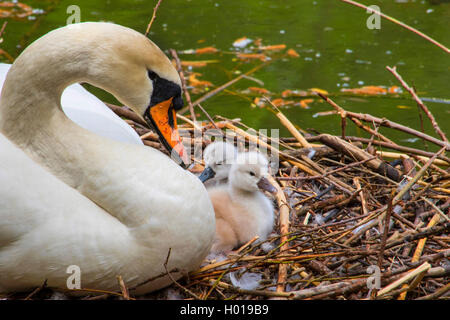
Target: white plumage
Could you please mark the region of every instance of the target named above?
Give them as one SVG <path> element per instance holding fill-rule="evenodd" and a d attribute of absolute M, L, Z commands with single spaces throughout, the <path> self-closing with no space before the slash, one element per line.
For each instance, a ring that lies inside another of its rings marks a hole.
<path fill-rule="evenodd" d="M 79 84 L 75 83 L 67 87 L 63 92 L 61 99 L 61 106 L 64 112 L 69 118 L 80 126 L 98 135 L 122 142 L 143 145 L 142 141 L 136 132 L 124 121 L 111 110 L 99 99 L 90 93 Z M 9 64 L 0 63 L 0 92 L 4 82 L 11 65 Z"/>
<path fill-rule="evenodd" d="M 249 241 L 257 235 L 260 241 L 265 240 L 272 230 L 274 222 L 274 210 L 272 202 L 258 189 L 263 189 L 272 192 L 276 189 L 267 181 L 268 171 L 268 161 L 262 154 L 255 152 L 247 152 L 245 153 L 238 153 L 236 161 L 232 165 L 229 174 L 228 183 L 219 185 L 208 189 L 209 194 L 214 207 L 216 222 L 216 234 L 214 243 L 212 248 L 212 252 L 226 252 L 231 250 L 237 246 Z"/>
<path fill-rule="evenodd" d="M 147 38 L 133 30 L 109 23 L 83 23 L 64 27 L 51 32 L 31 44 L 16 60 L 9 71 L 2 89 L 0 107 L 0 292 L 27 290 L 40 286 L 46 279 L 48 286 L 65 289 L 68 276 L 66 270 L 71 265 L 78 265 L 81 271 L 81 288 L 118 290 L 116 275 L 121 275 L 132 294 L 146 293 L 172 283 L 165 273 L 164 263 L 169 253 L 168 270 L 178 269 L 171 274 L 176 278 L 198 267 L 209 252 L 214 235 L 214 212 L 206 190 L 198 178 L 183 169 L 161 152 L 135 144 L 111 140 L 82 128 L 67 118 L 59 106 L 64 89 L 74 83 L 86 82 L 110 92 L 122 103 L 143 116 L 152 101 L 153 83 L 148 74 L 150 70 L 176 87 L 181 85 L 178 74 L 162 51 Z M 82 125 L 85 119 L 93 119 L 91 115 L 84 116 L 77 101 L 72 116 L 75 122 L 77 111 Z M 100 117 L 91 124 L 94 132 L 101 121 Z"/>

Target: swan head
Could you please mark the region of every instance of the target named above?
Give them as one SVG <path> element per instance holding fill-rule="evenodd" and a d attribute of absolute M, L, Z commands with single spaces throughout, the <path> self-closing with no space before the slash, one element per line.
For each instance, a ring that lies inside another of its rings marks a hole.
<path fill-rule="evenodd" d="M 236 160 L 237 151 L 236 147 L 230 143 L 221 141 L 217 141 L 210 144 L 205 148 L 203 157 L 205 164 L 205 169 L 198 178 L 203 182 L 204 182 L 214 177 L 218 180 L 222 180 L 228 177 L 232 163 Z"/>
<path fill-rule="evenodd" d="M 252 152 L 239 153 L 234 164 L 231 167 L 229 175 L 229 182 L 232 188 L 238 189 L 249 192 L 254 192 L 260 189 L 273 193 L 276 192 L 275 187 L 271 184 L 267 178 L 269 175 L 268 167 L 269 163 L 265 156 L 258 152 L 250 151 Z"/>
<path fill-rule="evenodd" d="M 85 22 L 65 26 L 50 32 L 32 43 L 16 60 L 11 69 L 21 70 L 33 75 L 33 85 L 37 88 L 36 92 L 44 92 L 61 95 L 63 90 L 72 83 L 81 82 L 89 83 L 110 93 L 119 101 L 130 108 L 145 120 L 158 134 L 162 143 L 172 154 L 173 160 L 181 160 L 182 165 L 187 162 L 187 154 L 182 145 L 177 128 L 176 113 L 183 105 L 181 81 L 178 73 L 168 58 L 159 47 L 144 35 L 132 29 L 111 23 L 99 22 Z"/>

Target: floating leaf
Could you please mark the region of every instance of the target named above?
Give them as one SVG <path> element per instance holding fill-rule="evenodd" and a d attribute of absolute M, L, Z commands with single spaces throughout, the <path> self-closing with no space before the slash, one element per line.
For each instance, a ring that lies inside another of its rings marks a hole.
<path fill-rule="evenodd" d="M 397 105 L 397 108 L 402 109 L 411 109 L 411 107 L 409 106 L 401 105 Z"/>
<path fill-rule="evenodd" d="M 254 45 L 258 46 L 259 48 L 262 44 L 262 38 L 257 38 L 257 39 L 253 41 Z"/>
<path fill-rule="evenodd" d="M 7 8 L 5 9 L 0 9 L 0 18 L 25 18 L 33 14 L 33 10 L 32 7 L 22 3 L 14 1 L 15 2 L 10 2 L 4 1 L 6 2 L 0 2 L 0 8 Z"/>
<path fill-rule="evenodd" d="M 252 42 L 253 42 L 253 40 L 246 37 L 242 37 L 234 41 L 232 45 L 235 47 L 239 48 L 243 48 L 245 47 Z"/>
<path fill-rule="evenodd" d="M 315 100 L 313 99 L 301 99 L 299 103 L 300 107 L 305 108 L 303 109 L 307 109 L 309 108 L 309 104 L 313 102 Z"/>
<path fill-rule="evenodd" d="M 213 86 L 213 84 L 211 82 L 202 80 L 199 80 L 196 78 L 202 74 L 198 73 L 193 73 L 188 77 L 189 85 L 190 85 L 194 87 L 206 87 Z"/>
<path fill-rule="evenodd" d="M 301 90 L 284 90 L 281 94 L 283 98 L 290 97 L 295 97 L 306 96 L 309 94 L 305 91 Z"/>
<path fill-rule="evenodd" d="M 186 61 L 185 60 L 181 61 L 181 63 L 182 66 L 191 67 L 203 67 L 210 63 L 216 63 L 220 61 L 218 60 L 210 60 L 192 61 Z"/>
<path fill-rule="evenodd" d="M 290 49 L 286 52 L 288 56 L 295 58 L 301 57 L 300 56 L 295 50 L 291 48 L 292 49 Z"/>
<path fill-rule="evenodd" d="M 253 102 L 255 105 L 261 108 L 265 107 L 266 105 L 265 100 L 258 97 L 256 97 Z"/>
<path fill-rule="evenodd" d="M 388 92 L 387 89 L 384 88 L 379 86 L 363 86 L 365 87 L 350 89 L 348 89 L 344 88 L 340 90 L 343 92 L 348 92 L 353 94 L 362 95 L 376 95 L 385 94 Z"/>
<path fill-rule="evenodd" d="M 397 86 L 393 85 L 395 86 L 391 86 L 388 90 L 389 93 L 392 94 L 401 93 L 401 88 Z"/>
<path fill-rule="evenodd" d="M 200 48 L 195 50 L 195 53 L 198 54 L 206 54 L 217 53 L 219 50 L 213 47 L 203 47 L 205 48 Z"/>
<path fill-rule="evenodd" d="M 294 104 L 294 101 L 289 100 L 285 100 L 281 98 L 277 98 L 277 99 L 272 100 L 272 104 L 277 107 L 280 107 L 292 104 Z"/>
<path fill-rule="evenodd" d="M 282 50 L 286 48 L 286 45 L 284 44 L 281 44 L 277 45 L 272 45 L 259 47 L 260 50 L 267 51 L 278 50 Z"/>
<path fill-rule="evenodd" d="M 316 92 L 317 92 L 323 95 L 328 95 L 328 91 L 318 88 L 310 88 L 309 91 Z"/>
<path fill-rule="evenodd" d="M 268 58 L 266 55 L 262 54 L 253 54 L 239 53 L 238 52 L 237 57 L 242 60 L 246 60 L 257 59 L 262 61 L 266 61 Z"/>
<path fill-rule="evenodd" d="M 259 94 L 264 95 L 270 94 L 270 93 L 267 89 L 258 87 L 249 87 L 248 90 Z"/>

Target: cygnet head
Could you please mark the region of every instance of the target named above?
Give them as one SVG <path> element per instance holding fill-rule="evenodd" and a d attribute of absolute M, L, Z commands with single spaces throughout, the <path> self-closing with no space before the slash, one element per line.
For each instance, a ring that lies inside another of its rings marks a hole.
<path fill-rule="evenodd" d="M 267 178 L 269 175 L 268 167 L 269 163 L 265 156 L 258 152 L 250 151 L 252 152 L 239 153 L 234 164 L 231 167 L 229 177 L 229 182 L 232 188 L 242 190 L 249 192 L 254 192 L 260 189 L 273 193 L 276 192 L 275 186 L 271 185 Z"/>
<path fill-rule="evenodd" d="M 237 151 L 236 147 L 232 144 L 227 142 L 222 141 L 218 141 L 210 144 L 205 148 L 204 153 L 205 170 L 200 174 L 199 179 L 203 182 L 214 177 L 216 180 L 220 180 L 228 178 L 232 163 L 234 163 L 237 155 Z"/>

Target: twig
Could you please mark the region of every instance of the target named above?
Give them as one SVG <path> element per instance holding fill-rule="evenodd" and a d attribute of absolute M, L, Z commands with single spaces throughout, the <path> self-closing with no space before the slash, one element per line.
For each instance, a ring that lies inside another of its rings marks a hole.
<path fill-rule="evenodd" d="M 276 197 L 279 209 L 279 218 L 280 232 L 281 236 L 280 240 L 282 244 L 279 250 L 283 251 L 288 249 L 288 241 L 289 227 L 290 223 L 289 218 L 290 209 L 285 195 L 283 190 L 277 182 L 269 175 L 269 180 L 273 186 L 274 185 L 277 190 Z M 285 284 L 287 277 L 287 270 L 288 266 L 284 264 L 279 264 L 277 285 L 276 292 L 285 292 Z"/>
<path fill-rule="evenodd" d="M 170 53 L 174 57 L 179 75 L 181 80 L 182 86 L 183 91 L 187 101 L 191 115 L 191 119 L 195 122 L 196 122 L 196 118 L 194 109 L 189 92 L 187 88 L 183 70 L 180 60 L 175 49 L 169 49 Z"/>
<path fill-rule="evenodd" d="M 388 20 L 409 30 L 423 38 L 434 44 L 445 51 L 446 53 L 450 53 L 450 49 L 428 36 L 414 28 L 409 26 L 402 22 L 383 13 L 376 10 L 370 8 L 355 1 L 349 0 L 342 0 L 340 1 L 345 2 L 364 9 L 368 11 L 368 12 L 372 12 Z"/>
<path fill-rule="evenodd" d="M 420 274 L 427 271 L 431 266 L 427 261 L 420 266 L 412 271 L 408 273 L 396 281 L 382 289 L 377 293 L 377 297 L 386 294 L 399 286 L 415 277 Z"/>
<path fill-rule="evenodd" d="M 247 76 L 255 72 L 265 66 L 269 64 L 271 62 L 264 62 L 252 69 L 243 74 L 231 80 L 217 88 L 207 93 L 198 99 L 193 102 L 194 107 L 199 104 L 210 98 L 220 92 L 224 90 L 233 84 Z M 188 109 L 188 107 L 186 107 L 177 112 L 182 114 L 185 113 Z"/>
<path fill-rule="evenodd" d="M 264 99 L 268 102 L 276 112 L 277 117 L 279 118 L 281 122 L 297 140 L 304 148 L 311 148 L 311 146 L 309 143 L 303 136 L 295 127 L 287 117 L 281 112 L 279 108 L 275 106 L 269 98 L 264 96 Z"/>
<path fill-rule="evenodd" d="M 417 95 L 413 89 L 405 82 L 401 76 L 397 71 L 395 66 L 391 67 L 387 66 L 386 68 L 397 78 L 402 85 L 411 95 L 420 107 L 425 113 L 427 115 L 431 122 L 433 127 L 438 135 L 446 142 L 448 142 L 448 140 L 443 131 L 441 130 L 434 117 L 427 107 Z"/>
<path fill-rule="evenodd" d="M 200 300 L 200 297 L 198 296 L 190 290 L 178 283 L 173 277 L 169 271 L 167 267 L 168 262 L 171 252 L 171 248 L 169 248 L 165 263 L 164 262 L 164 267 L 166 271 L 166 273 L 172 281 L 175 284 L 185 292 L 189 294 L 193 297 L 198 300 Z"/>
<path fill-rule="evenodd" d="M 156 17 L 156 13 L 162 1 L 163 0 L 159 0 L 155 6 L 153 10 L 153 12 L 152 17 L 148 25 L 146 30 L 145 35 L 146 36 L 148 35 L 151 27 Z"/>
<path fill-rule="evenodd" d="M 118 275 L 117 278 L 119 285 L 121 289 L 122 295 L 125 300 L 130 300 L 130 298 L 128 290 L 123 279 L 121 275 Z"/>
<path fill-rule="evenodd" d="M 393 191 L 389 200 L 385 217 L 384 222 L 384 231 L 382 237 L 378 259 L 378 266 L 381 271 L 382 268 L 382 264 L 384 256 L 384 252 L 386 244 L 387 237 L 389 230 L 390 218 L 391 218 L 393 203 Z"/>

